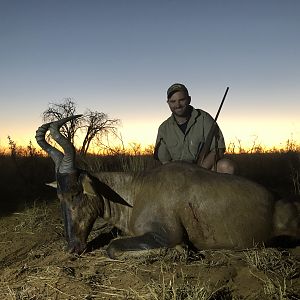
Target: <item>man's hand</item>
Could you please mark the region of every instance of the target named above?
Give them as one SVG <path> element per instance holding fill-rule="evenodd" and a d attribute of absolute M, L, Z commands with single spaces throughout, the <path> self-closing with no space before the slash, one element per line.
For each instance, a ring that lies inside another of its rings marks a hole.
<path fill-rule="evenodd" d="M 219 148 L 218 158 L 216 152 L 213 150 L 208 153 L 208 154 L 204 159 L 201 165 L 200 166 L 207 169 L 211 170 L 215 170 L 217 162 L 217 160 L 218 160 L 224 156 L 224 151 L 220 149 Z"/>

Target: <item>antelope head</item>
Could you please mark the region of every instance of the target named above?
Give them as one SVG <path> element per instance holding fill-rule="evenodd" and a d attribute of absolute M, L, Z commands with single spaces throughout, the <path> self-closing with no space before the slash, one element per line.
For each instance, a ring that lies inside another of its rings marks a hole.
<path fill-rule="evenodd" d="M 77 168 L 75 164 L 75 156 L 76 152 L 72 143 L 59 132 L 62 125 L 81 116 L 82 115 L 75 115 L 54 122 L 46 123 L 39 127 L 36 133 L 36 141 L 44 151 L 46 151 L 55 163 L 55 169 L 57 185 L 57 192 L 61 205 L 65 231 L 65 235 L 70 252 L 82 253 L 86 248 L 86 241 L 95 220 L 99 216 L 103 210 L 103 201 L 99 201 L 99 196 L 93 193 L 93 177 L 88 175 L 87 173 Z M 46 141 L 45 136 L 49 129 L 50 135 L 57 144 L 61 146 L 63 153 L 51 145 Z M 89 193 L 84 192 L 88 189 Z"/>

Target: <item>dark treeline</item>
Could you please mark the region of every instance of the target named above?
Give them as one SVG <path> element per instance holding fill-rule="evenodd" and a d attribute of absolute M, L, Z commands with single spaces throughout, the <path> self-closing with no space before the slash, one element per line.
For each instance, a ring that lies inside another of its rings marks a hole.
<path fill-rule="evenodd" d="M 51 159 L 45 156 L 42 152 L 38 151 L 31 145 L 26 148 L 17 147 L 12 142 L 9 153 L 0 152 L 0 180 L 1 195 L 0 214 L 6 214 L 18 210 L 30 205 L 35 202 L 56 200 L 56 191 L 45 184 L 55 180 L 54 169 L 54 165 Z M 237 162 L 239 175 L 246 177 L 263 185 L 270 190 L 279 198 L 300 194 L 300 175 L 299 152 L 294 151 L 281 152 L 263 153 L 226 154 L 229 158 Z M 90 172 L 109 171 L 132 171 L 136 172 L 155 167 L 160 164 L 151 155 L 118 153 L 114 155 L 77 155 L 77 162 L 79 167 Z"/>

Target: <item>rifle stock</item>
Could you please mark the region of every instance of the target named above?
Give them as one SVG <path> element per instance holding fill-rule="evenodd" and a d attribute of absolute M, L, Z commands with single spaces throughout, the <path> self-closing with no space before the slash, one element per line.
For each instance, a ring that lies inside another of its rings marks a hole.
<path fill-rule="evenodd" d="M 227 87 L 224 95 L 213 123 L 208 134 L 204 144 L 198 156 L 197 163 L 198 165 L 202 166 L 202 164 L 205 158 L 210 151 L 212 141 L 217 132 L 218 129 L 219 131 L 219 128 L 217 124 L 217 120 L 222 107 L 228 92 L 229 88 L 230 87 Z"/>

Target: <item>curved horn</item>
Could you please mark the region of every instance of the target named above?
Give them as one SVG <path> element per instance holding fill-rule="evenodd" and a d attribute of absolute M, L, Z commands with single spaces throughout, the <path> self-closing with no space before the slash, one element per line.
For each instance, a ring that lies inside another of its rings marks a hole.
<path fill-rule="evenodd" d="M 51 123 L 45 123 L 37 129 L 36 133 L 35 138 L 37 142 L 42 149 L 48 153 L 48 154 L 53 160 L 55 164 L 55 167 L 56 171 L 57 171 L 61 162 L 63 158 L 63 153 L 48 143 L 45 139 L 45 135 L 49 128 Z"/>
<path fill-rule="evenodd" d="M 53 139 L 61 146 L 64 151 L 64 155 L 58 168 L 59 173 L 71 173 L 75 171 L 76 170 L 75 165 L 75 149 L 72 143 L 65 137 L 60 133 L 59 129 L 60 129 L 62 125 L 71 120 L 73 120 L 82 116 L 83 115 L 75 115 L 56 121 L 50 123 L 50 132 Z"/>

